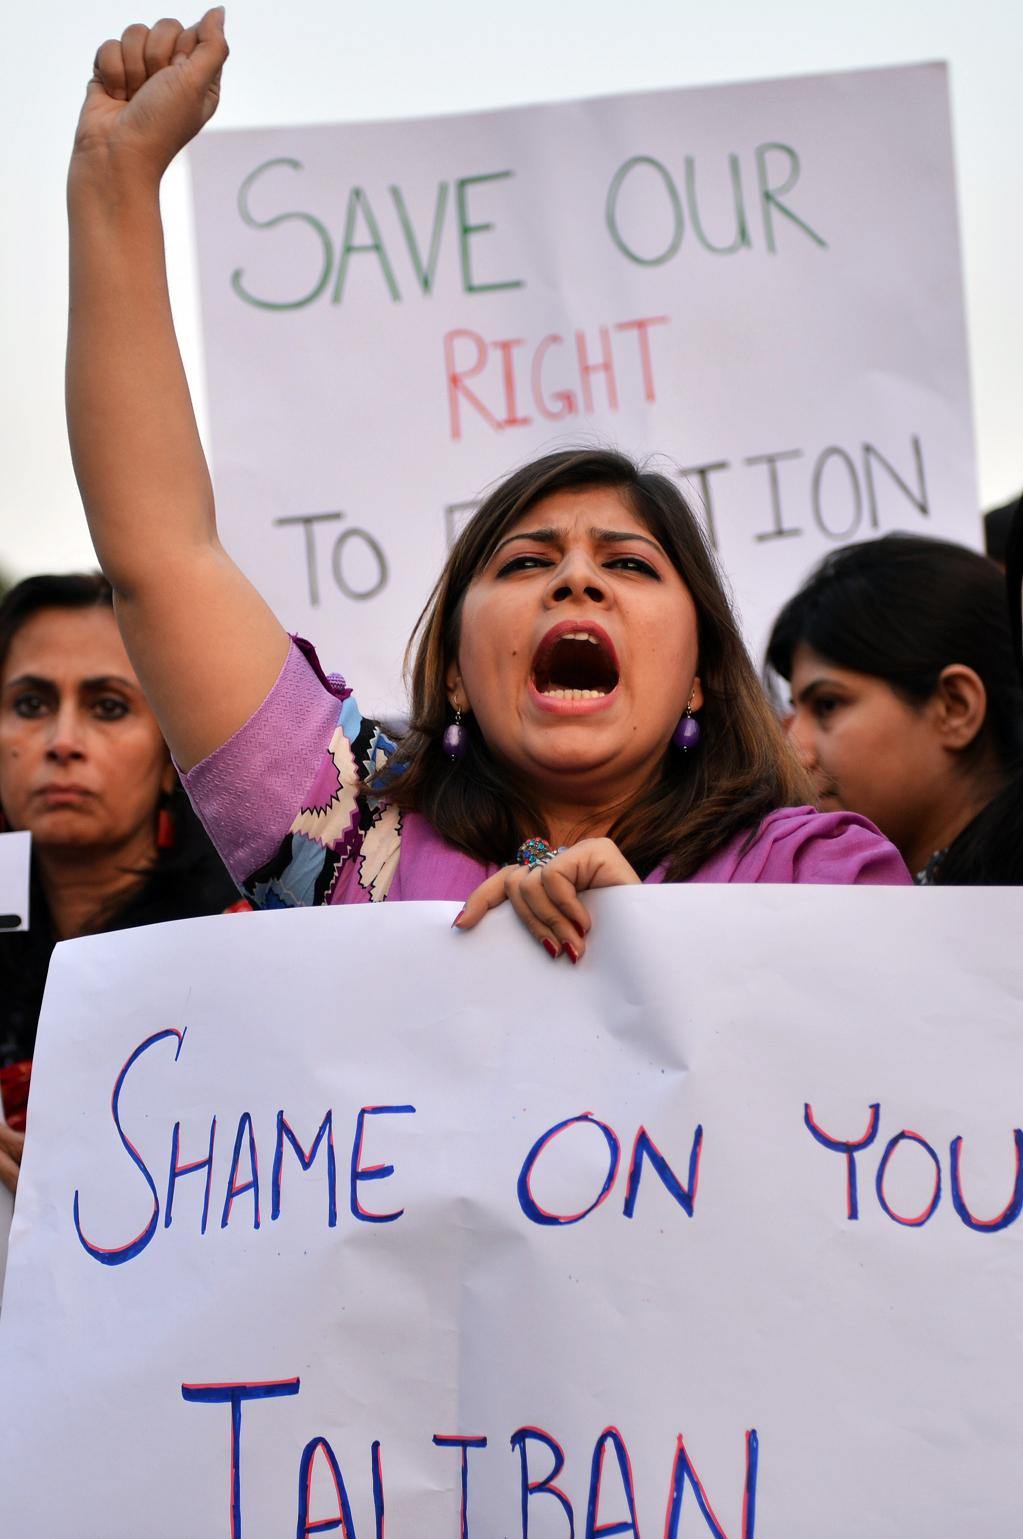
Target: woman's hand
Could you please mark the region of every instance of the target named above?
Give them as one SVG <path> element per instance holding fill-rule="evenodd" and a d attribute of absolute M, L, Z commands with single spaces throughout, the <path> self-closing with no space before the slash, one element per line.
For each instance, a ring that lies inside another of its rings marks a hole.
<path fill-rule="evenodd" d="M 177 152 L 195 136 L 215 112 L 219 101 L 220 74 L 229 51 L 223 31 L 224 10 L 218 7 L 207 12 L 199 22 L 185 29 L 177 20 L 163 19 L 150 28 L 138 24 L 127 27 L 120 40 L 104 41 L 98 51 L 76 135 L 75 158 L 80 162 L 99 152 L 125 154 L 157 182 Z"/>
<path fill-rule="evenodd" d="M 610 838 L 592 838 L 580 842 L 556 854 L 552 860 L 531 870 L 518 865 L 506 866 L 482 883 L 471 895 L 454 923 L 459 930 L 472 929 L 487 912 L 508 899 L 530 933 L 542 944 L 554 960 L 564 952 L 574 964 L 584 953 L 592 920 L 577 894 L 596 888 L 640 883 L 640 878 Z"/>
<path fill-rule="evenodd" d="M 0 1119 L 0 1179 L 13 1194 L 17 1189 L 25 1135 L 10 1128 Z"/>

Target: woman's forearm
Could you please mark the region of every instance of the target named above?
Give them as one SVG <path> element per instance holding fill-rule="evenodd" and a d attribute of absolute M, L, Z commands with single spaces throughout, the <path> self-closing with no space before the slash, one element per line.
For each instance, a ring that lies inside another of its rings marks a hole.
<path fill-rule="evenodd" d="M 212 489 L 176 338 L 168 293 L 159 202 L 160 178 L 174 156 L 209 120 L 217 106 L 221 70 L 227 54 L 222 11 L 215 7 L 191 28 L 167 18 L 152 28 L 136 25 L 101 46 L 81 114 L 69 175 L 70 295 L 66 396 L 72 456 L 98 557 L 115 590 L 117 615 L 126 646 L 176 759 L 186 769 L 227 739 L 254 711 L 273 684 L 286 655 L 287 637 L 270 609 L 225 552 L 217 539 Z"/>
<path fill-rule="evenodd" d="M 70 289 L 66 390 L 71 452 L 97 554 L 116 591 L 127 599 L 190 553 L 208 549 L 216 540 L 212 489 L 173 325 L 166 275 L 158 182 L 146 171 L 102 151 L 73 158 L 69 177 Z"/>

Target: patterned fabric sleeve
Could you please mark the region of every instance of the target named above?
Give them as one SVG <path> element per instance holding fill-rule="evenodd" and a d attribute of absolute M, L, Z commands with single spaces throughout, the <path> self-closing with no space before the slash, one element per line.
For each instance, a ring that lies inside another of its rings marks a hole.
<path fill-rule="evenodd" d="M 387 896 L 400 853 L 401 817 L 367 782 L 391 757 L 395 747 L 376 721 L 363 717 L 349 688 L 338 675 L 324 675 L 312 646 L 297 637 L 274 687 L 252 718 L 226 743 L 182 778 L 196 810 L 237 884 L 257 909 L 319 904 L 379 901 Z"/>

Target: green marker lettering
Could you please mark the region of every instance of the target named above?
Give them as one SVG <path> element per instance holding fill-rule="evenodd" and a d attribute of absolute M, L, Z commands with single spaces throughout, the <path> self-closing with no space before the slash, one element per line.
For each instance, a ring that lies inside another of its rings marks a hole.
<path fill-rule="evenodd" d="M 256 307 L 271 310 L 293 310 L 313 303 L 323 291 L 328 281 L 333 263 L 333 245 L 330 234 L 324 225 L 311 214 L 295 211 L 283 212 L 267 219 L 256 219 L 249 207 L 249 192 L 257 178 L 274 167 L 285 166 L 292 170 L 304 170 L 301 162 L 290 158 L 281 157 L 263 163 L 248 175 L 241 184 L 238 195 L 238 209 L 243 222 L 251 228 L 271 229 L 289 221 L 296 220 L 307 225 L 318 236 L 322 254 L 322 263 L 319 276 L 313 287 L 305 294 L 291 300 L 272 300 L 250 293 L 243 285 L 243 268 L 238 268 L 232 273 L 230 281 L 232 290 L 243 301 Z"/>
<path fill-rule="evenodd" d="M 474 185 L 501 180 L 511 177 L 514 173 L 509 170 L 461 178 L 456 180 L 456 197 L 460 254 L 463 288 L 466 293 L 477 293 L 519 288 L 525 285 L 522 278 L 488 282 L 478 282 L 474 279 L 471 260 L 470 237 L 490 231 L 496 228 L 492 222 L 472 223 L 468 206 L 468 189 Z"/>
<path fill-rule="evenodd" d="M 402 192 L 399 186 L 393 184 L 389 189 L 403 232 L 416 277 L 424 294 L 431 294 L 436 271 L 449 187 L 447 182 L 438 183 L 428 257 L 425 266 Z"/>
<path fill-rule="evenodd" d="M 772 254 L 776 253 L 773 213 L 775 209 L 798 226 L 816 243 L 827 250 L 828 243 L 790 208 L 780 201 L 782 195 L 791 192 L 799 178 L 800 166 L 799 156 L 792 147 L 779 143 L 765 143 L 756 148 L 757 168 L 765 234 L 768 249 Z M 788 175 L 780 185 L 768 186 L 767 157 L 773 151 L 787 157 L 789 165 Z"/>
<path fill-rule="evenodd" d="M 392 300 L 400 302 L 401 296 L 393 270 L 384 245 L 379 226 L 368 198 L 363 189 L 357 186 L 350 189 L 346 213 L 343 239 L 332 303 L 337 304 L 341 303 L 350 257 L 354 254 L 375 254 Z M 355 242 L 355 230 L 360 211 L 370 236 L 369 242 Z"/>
<path fill-rule="evenodd" d="M 727 245 L 715 245 L 706 234 L 700 217 L 696 189 L 696 174 L 695 157 L 687 154 L 685 161 L 686 200 L 691 224 L 698 241 L 705 250 L 717 254 L 731 254 L 742 248 L 752 246 L 745 212 L 739 155 L 731 153 L 728 158 L 736 218 L 736 231 L 734 239 Z"/>

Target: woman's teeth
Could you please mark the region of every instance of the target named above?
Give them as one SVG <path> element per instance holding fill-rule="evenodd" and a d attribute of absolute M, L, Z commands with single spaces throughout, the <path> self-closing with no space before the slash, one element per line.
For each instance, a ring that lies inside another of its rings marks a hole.
<path fill-rule="evenodd" d="M 608 691 L 599 689 L 576 689 L 548 688 L 542 691 L 543 697 L 570 700 L 578 700 L 603 698 Z"/>
<path fill-rule="evenodd" d="M 605 653 L 598 638 L 585 629 L 561 633 L 552 645 L 541 646 L 539 663 L 533 678 L 534 686 L 543 697 L 560 701 L 575 702 L 599 700 L 614 692 L 618 683 L 617 669 Z M 589 686 L 558 685 L 554 680 L 573 677 L 593 680 Z"/>

